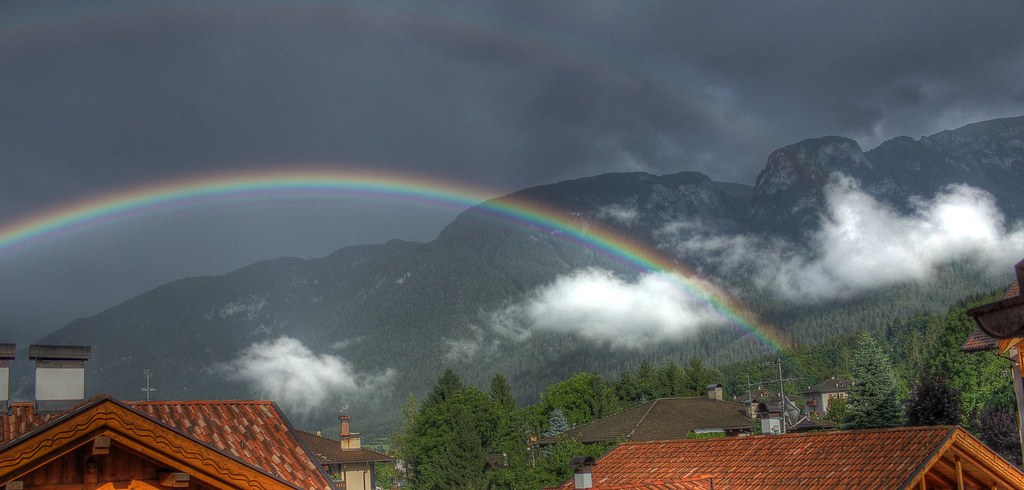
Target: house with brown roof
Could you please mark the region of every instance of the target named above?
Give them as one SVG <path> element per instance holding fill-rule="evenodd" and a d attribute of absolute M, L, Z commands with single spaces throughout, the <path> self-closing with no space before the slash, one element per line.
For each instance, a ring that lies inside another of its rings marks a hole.
<path fill-rule="evenodd" d="M 277 405 L 269 401 L 183 401 L 123 402 L 104 394 L 84 401 L 84 363 L 90 355 L 88 346 L 30 346 L 29 355 L 36 363 L 36 401 L 12 402 L 4 397 L 8 408 L 0 414 L 0 486 L 6 490 L 109 489 L 146 489 L 187 488 L 195 490 L 220 489 L 274 489 L 329 490 L 334 486 L 297 437 L 294 430 Z"/>
<path fill-rule="evenodd" d="M 702 397 L 677 397 L 656 399 L 627 410 L 566 431 L 561 437 L 577 438 L 584 444 L 621 441 L 642 441 L 686 438 L 692 433 L 709 431 L 722 432 L 728 436 L 752 434 L 754 421 L 745 415 L 747 409 L 743 404 Z M 540 446 L 553 444 L 558 440 L 554 437 L 547 437 L 540 440 Z"/>
<path fill-rule="evenodd" d="M 324 437 L 319 429 L 315 434 L 299 430 L 296 434 L 305 446 L 330 477 L 337 488 L 348 490 L 371 490 L 375 488 L 376 472 L 375 463 L 384 463 L 394 461 L 390 456 L 361 446 L 360 434 L 350 432 L 350 417 L 346 415 L 339 416 L 341 428 L 339 440 Z"/>
<path fill-rule="evenodd" d="M 828 412 L 829 403 L 838 398 L 845 398 L 853 382 L 832 376 L 831 377 L 817 384 L 808 387 L 806 391 L 802 393 L 804 397 L 805 412 L 808 417 L 813 418 L 820 418 L 825 416 Z"/>
<path fill-rule="evenodd" d="M 589 470 L 593 489 L 626 488 L 691 488 L 667 486 L 687 479 L 717 490 L 790 488 L 901 489 L 917 490 L 967 488 L 1006 489 L 1024 489 L 1024 474 L 963 429 L 946 426 L 824 432 L 695 440 L 648 441 L 623 443 L 598 460 Z M 577 488 L 573 479 L 556 488 L 565 489 Z"/>

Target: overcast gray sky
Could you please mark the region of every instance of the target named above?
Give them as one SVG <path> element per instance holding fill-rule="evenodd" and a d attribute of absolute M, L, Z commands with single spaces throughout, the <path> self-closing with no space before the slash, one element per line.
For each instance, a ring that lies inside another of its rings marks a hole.
<path fill-rule="evenodd" d="M 718 180 L 752 184 L 771 150 L 810 137 L 833 134 L 851 137 L 867 149 L 899 134 L 917 137 L 981 120 L 1024 115 L 1024 1 L 606 2 L 589 0 L 554 2 L 144 2 L 0 2 L 0 227 L 28 215 L 121 190 L 215 171 L 234 172 L 306 165 L 424 175 L 502 193 L 544 183 L 614 171 L 673 172 L 696 169 Z M 342 246 L 390 239 L 431 240 L 459 209 L 418 209 L 410 203 L 366 202 L 348 199 L 211 205 L 119 222 L 0 257 L 0 340 L 27 343 L 77 317 L 92 314 L 167 281 L 191 275 L 223 273 L 257 260 L 285 255 L 315 258 Z"/>

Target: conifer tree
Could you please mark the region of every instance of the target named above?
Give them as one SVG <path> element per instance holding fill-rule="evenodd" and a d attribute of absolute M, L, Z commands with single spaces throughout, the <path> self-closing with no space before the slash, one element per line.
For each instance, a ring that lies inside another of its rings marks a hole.
<path fill-rule="evenodd" d="M 511 389 L 507 379 L 503 374 L 499 373 L 492 378 L 491 385 L 490 394 L 497 403 L 507 411 L 515 409 L 516 405 L 516 401 L 511 392 Z"/>
<path fill-rule="evenodd" d="M 423 402 L 424 408 L 441 403 L 450 399 L 457 394 L 462 392 L 464 386 L 458 375 L 450 368 L 447 368 L 438 380 L 432 390 L 427 396 Z"/>
<path fill-rule="evenodd" d="M 569 428 L 566 417 L 563 411 L 558 408 L 553 408 L 549 417 L 549 426 L 543 435 L 548 436 L 556 436 L 567 431 Z"/>
<path fill-rule="evenodd" d="M 902 425 L 903 411 L 900 404 L 899 392 L 890 359 L 877 341 L 869 333 L 861 333 L 851 361 L 851 372 L 854 384 L 850 387 L 847 414 L 842 427 L 854 429 L 889 427 L 896 427 Z"/>

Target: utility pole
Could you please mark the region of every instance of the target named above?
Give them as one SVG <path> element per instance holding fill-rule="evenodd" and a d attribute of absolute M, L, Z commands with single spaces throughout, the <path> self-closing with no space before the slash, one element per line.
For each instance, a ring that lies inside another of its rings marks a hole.
<path fill-rule="evenodd" d="M 149 369 L 144 369 L 143 371 L 145 376 L 146 386 L 143 388 L 141 388 L 141 391 L 145 392 L 146 396 L 146 401 L 149 402 L 150 400 L 150 393 L 157 391 L 155 388 L 150 387 L 150 379 L 153 372 Z"/>
<path fill-rule="evenodd" d="M 774 365 L 778 366 L 778 381 L 780 385 L 780 391 L 781 421 L 781 434 L 786 434 L 787 430 L 786 413 L 787 413 L 786 398 L 784 392 L 784 382 L 801 379 L 802 378 L 783 378 L 782 371 L 782 365 L 781 358 L 779 358 L 775 361 L 768 361 L 760 363 L 760 366 L 765 367 Z M 768 380 L 772 382 L 776 380 Z"/>

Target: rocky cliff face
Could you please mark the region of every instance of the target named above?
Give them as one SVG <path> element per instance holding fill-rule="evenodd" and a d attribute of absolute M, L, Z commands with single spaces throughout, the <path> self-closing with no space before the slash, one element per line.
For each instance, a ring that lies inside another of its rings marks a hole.
<path fill-rule="evenodd" d="M 1024 117 L 982 122 L 915 140 L 904 136 L 889 140 L 865 153 L 854 140 L 832 136 L 806 140 L 774 151 L 757 179 L 747 218 L 752 231 L 798 233 L 815 227 L 824 208 L 823 189 L 835 172 L 854 177 L 866 192 L 898 209 L 907 210 L 909 196 L 930 198 L 950 184 L 965 184 L 984 189 L 994 195 L 999 206 L 1011 221 L 1024 218 Z"/>
<path fill-rule="evenodd" d="M 874 166 L 855 141 L 845 138 L 830 136 L 805 140 L 775 151 L 771 154 L 765 167 L 758 176 L 747 218 L 751 229 L 761 232 L 780 232 L 791 235 L 816 227 L 819 213 L 824 209 L 824 188 L 835 171 L 855 177 L 859 177 L 870 173 Z"/>

